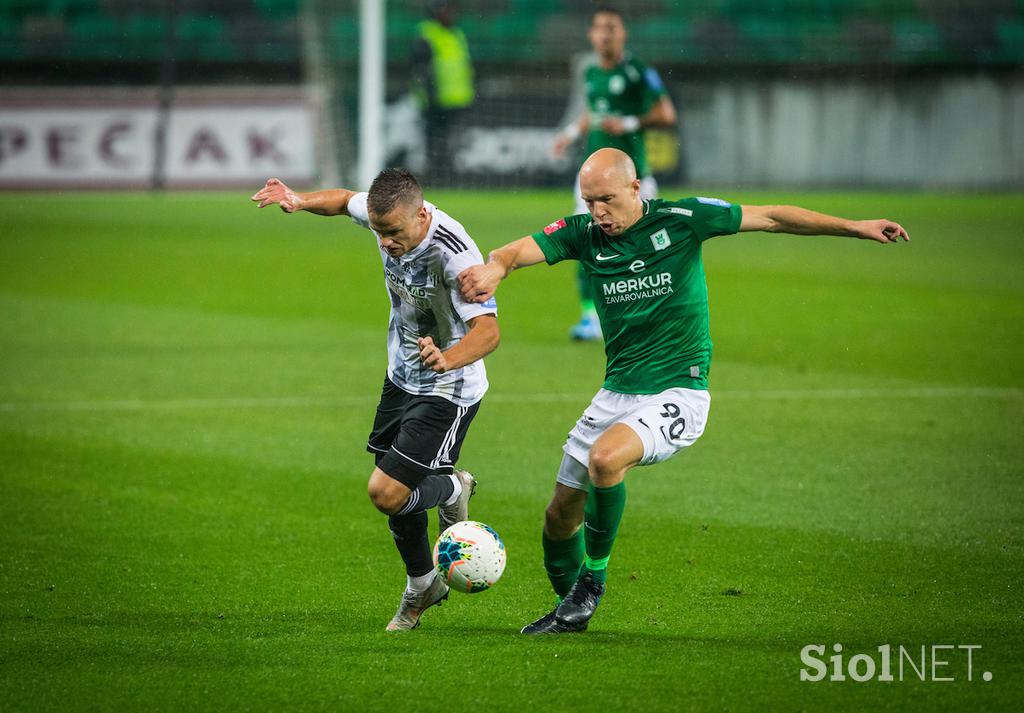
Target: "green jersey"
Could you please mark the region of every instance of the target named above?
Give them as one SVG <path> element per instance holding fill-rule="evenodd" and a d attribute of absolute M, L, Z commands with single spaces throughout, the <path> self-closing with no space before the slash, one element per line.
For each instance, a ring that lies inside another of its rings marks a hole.
<path fill-rule="evenodd" d="M 739 232 L 741 207 L 714 198 L 688 198 L 677 201 L 653 200 L 643 202 L 643 216 L 622 234 L 611 238 L 586 214 L 563 218 L 532 235 L 550 265 L 569 258 L 580 261 L 595 296 L 595 305 L 604 335 L 607 361 L 604 389 L 627 394 L 652 394 L 676 387 L 706 390 L 712 352 L 709 325 L 708 296 L 701 254 L 702 242 L 711 237 Z"/>
<path fill-rule="evenodd" d="M 634 161 L 638 175 L 642 177 L 650 173 L 647 162 L 643 129 L 620 135 L 608 134 L 600 129 L 600 121 L 606 117 L 643 116 L 666 92 L 656 71 L 627 55 L 623 62 L 610 69 L 605 69 L 596 63 L 588 67 L 585 74 L 587 104 L 590 112 L 590 129 L 588 137 L 587 155 L 601 148 L 617 148 L 628 154 Z"/>

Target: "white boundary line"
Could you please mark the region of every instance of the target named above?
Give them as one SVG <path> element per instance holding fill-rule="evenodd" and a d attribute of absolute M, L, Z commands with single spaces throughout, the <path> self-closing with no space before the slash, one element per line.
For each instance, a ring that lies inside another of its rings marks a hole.
<path fill-rule="evenodd" d="M 176 399 L 144 399 L 0 402 L 0 414 L 22 414 L 36 412 L 121 412 L 235 409 L 274 409 L 358 406 L 376 403 L 377 395 L 330 397 L 298 396 L 294 397 L 243 397 Z M 903 399 L 979 398 L 1015 400 L 1024 398 L 1024 389 L 1008 387 L 921 387 L 917 388 L 738 390 L 712 390 L 712 399 L 771 401 L 880 399 L 889 401 Z M 558 404 L 563 403 L 587 404 L 594 395 L 589 393 L 495 393 L 484 397 L 488 403 Z"/>

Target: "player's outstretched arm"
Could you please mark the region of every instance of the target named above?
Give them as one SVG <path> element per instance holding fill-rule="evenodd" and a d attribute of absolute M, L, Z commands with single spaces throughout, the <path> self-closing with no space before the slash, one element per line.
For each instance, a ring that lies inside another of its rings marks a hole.
<path fill-rule="evenodd" d="M 458 282 L 462 296 L 468 302 L 485 302 L 493 296 L 501 280 L 505 279 L 513 270 L 537 264 L 545 260 L 544 254 L 532 236 L 527 236 L 491 252 L 487 263 L 483 265 L 475 265 L 468 268 L 458 275 Z"/>
<path fill-rule="evenodd" d="M 493 352 L 500 344 L 500 334 L 496 317 L 490 313 L 469 320 L 470 329 L 460 342 L 443 353 L 430 336 L 419 338 L 420 357 L 426 366 L 437 373 L 443 373 L 469 365 Z"/>
<path fill-rule="evenodd" d="M 588 114 L 583 113 L 579 118 L 570 123 L 556 135 L 552 148 L 553 155 L 560 158 L 564 156 L 569 147 L 582 135 L 586 134 L 589 130 L 590 121 Z"/>
<path fill-rule="evenodd" d="M 271 178 L 266 181 L 265 186 L 252 196 L 251 200 L 258 203 L 259 209 L 277 203 L 284 212 L 291 213 L 302 210 L 325 216 L 347 215 L 348 202 L 355 193 L 346 189 L 334 189 L 303 193 L 295 192 L 277 178 Z"/>
<path fill-rule="evenodd" d="M 896 243 L 910 240 L 907 232 L 900 224 L 884 219 L 855 221 L 828 215 L 793 206 L 757 206 L 743 205 L 739 232 L 760 231 L 801 235 L 826 235 L 843 236 L 871 240 L 881 243 Z"/>

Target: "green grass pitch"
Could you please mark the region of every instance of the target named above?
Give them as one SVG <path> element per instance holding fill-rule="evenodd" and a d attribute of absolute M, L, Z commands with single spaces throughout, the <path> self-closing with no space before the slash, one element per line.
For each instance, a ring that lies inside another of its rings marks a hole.
<path fill-rule="evenodd" d="M 538 267 L 513 275 L 498 292 L 504 344 L 488 361 L 491 390 L 469 435 L 461 461 L 481 482 L 470 513 L 502 533 L 510 556 L 504 579 L 489 593 L 453 596 L 407 635 L 384 635 L 405 579 L 383 519 L 364 495 L 372 459 L 363 451 L 385 366 L 386 299 L 372 237 L 346 220 L 259 210 L 237 193 L 0 195 L 0 710 L 437 710 L 1017 710 L 1024 690 L 1024 481 L 1024 278 L 1024 196 L 725 192 L 740 203 L 786 202 L 853 217 L 889 217 L 905 223 L 913 242 L 891 247 L 850 240 L 753 234 L 716 238 L 704 246 L 715 344 L 710 425 L 697 446 L 664 464 L 630 473 L 628 505 L 611 563 L 608 592 L 588 634 L 561 638 L 523 638 L 515 632 L 553 603 L 541 563 L 540 524 L 566 433 L 603 378 L 601 347 L 568 343 L 567 330 L 575 316 L 573 266 Z M 800 649 L 837 643 L 848 657 L 887 644 L 919 650 L 934 645 L 979 645 L 968 682 L 964 650 L 938 650 L 936 675 L 957 680 L 921 682 L 908 668 L 903 682 L 800 682 Z M 495 193 L 451 192 L 429 196 L 464 223 L 485 251 L 561 217 L 571 203 L 568 191 Z"/>

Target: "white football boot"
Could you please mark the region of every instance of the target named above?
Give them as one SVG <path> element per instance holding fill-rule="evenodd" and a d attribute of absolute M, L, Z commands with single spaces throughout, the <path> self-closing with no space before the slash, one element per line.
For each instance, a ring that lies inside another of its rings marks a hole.
<path fill-rule="evenodd" d="M 397 612 L 387 626 L 385 631 L 398 631 L 415 629 L 419 624 L 422 614 L 432 606 L 440 604 L 449 597 L 449 587 L 440 576 L 436 576 L 430 586 L 423 592 L 404 591 Z"/>
<path fill-rule="evenodd" d="M 468 471 L 455 469 L 454 473 L 462 485 L 462 492 L 452 505 L 438 505 L 439 534 L 454 524 L 468 519 L 468 503 L 474 493 L 477 482 Z"/>

